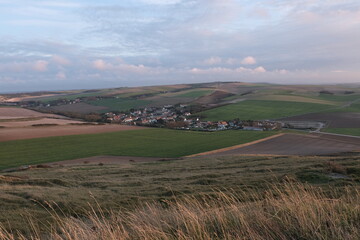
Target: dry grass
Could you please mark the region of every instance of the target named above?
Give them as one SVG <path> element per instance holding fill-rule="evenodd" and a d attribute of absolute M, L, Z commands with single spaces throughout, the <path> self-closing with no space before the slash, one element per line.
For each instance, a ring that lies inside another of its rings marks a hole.
<path fill-rule="evenodd" d="M 307 185 L 287 181 L 281 185 L 274 185 L 261 194 L 257 191 L 238 193 L 230 193 L 216 192 L 198 197 L 188 196 L 174 201 L 154 202 L 145 204 L 133 210 L 124 210 L 117 212 L 90 211 L 85 218 L 77 218 L 73 217 L 65 218 L 54 216 L 57 220 L 58 225 L 56 230 L 52 227 L 47 237 L 41 237 L 34 226 L 34 233 L 31 239 L 75 239 L 80 240 L 119 239 L 236 239 L 262 240 L 277 239 L 360 239 L 360 192 L 348 189 L 340 196 L 335 190 L 329 194 L 323 193 L 321 189 Z M 1 230 L 0 239 L 12 240 L 22 238 L 11 233 Z"/>

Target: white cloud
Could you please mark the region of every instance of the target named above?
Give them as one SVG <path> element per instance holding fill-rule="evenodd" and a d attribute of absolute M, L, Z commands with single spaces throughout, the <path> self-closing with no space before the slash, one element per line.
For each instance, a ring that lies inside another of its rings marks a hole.
<path fill-rule="evenodd" d="M 219 57 L 213 57 L 209 58 L 205 60 L 204 59 L 204 64 L 209 65 L 217 65 L 222 63 L 222 59 Z"/>
<path fill-rule="evenodd" d="M 95 69 L 103 71 L 104 70 L 111 69 L 112 67 L 112 65 L 111 64 L 107 64 L 104 60 L 100 59 L 93 61 L 92 65 Z"/>
<path fill-rule="evenodd" d="M 71 63 L 67 58 L 57 55 L 53 55 L 52 57 L 52 61 L 60 65 L 61 65 L 65 66 L 70 64 Z"/>
<path fill-rule="evenodd" d="M 47 68 L 49 63 L 47 61 L 41 60 L 39 60 L 35 62 L 33 66 L 33 69 L 36 71 L 43 72 L 47 71 Z"/>
<path fill-rule="evenodd" d="M 257 63 L 255 58 L 251 56 L 247 56 L 249 57 L 245 57 L 241 62 L 241 64 L 248 65 L 253 65 Z"/>
<path fill-rule="evenodd" d="M 260 66 L 256 68 L 255 67 L 254 71 L 260 73 L 265 73 L 266 71 L 266 69 L 264 67 Z"/>

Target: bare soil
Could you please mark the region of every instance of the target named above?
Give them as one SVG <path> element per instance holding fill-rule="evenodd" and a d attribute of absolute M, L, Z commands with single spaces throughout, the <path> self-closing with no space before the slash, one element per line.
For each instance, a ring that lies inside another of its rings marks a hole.
<path fill-rule="evenodd" d="M 335 112 L 333 113 L 313 113 L 296 116 L 284 118 L 279 120 L 290 121 L 315 121 L 326 122 L 326 126 L 330 128 L 360 128 L 360 113 L 340 112 Z"/>
<path fill-rule="evenodd" d="M 284 134 L 271 139 L 242 147 L 216 153 L 211 153 L 207 156 L 239 155 L 314 155 L 323 155 L 349 152 L 360 151 L 360 138 L 345 137 L 339 136 L 334 136 L 319 134 L 304 135 L 292 134 Z"/>
<path fill-rule="evenodd" d="M 118 131 L 133 130 L 143 129 L 143 127 L 132 126 L 118 125 L 66 125 L 62 126 L 55 126 L 35 127 L 13 128 L 0 128 L 0 142 L 15 140 L 26 139 L 40 138 L 44 137 L 61 136 L 72 135 L 101 133 Z"/>

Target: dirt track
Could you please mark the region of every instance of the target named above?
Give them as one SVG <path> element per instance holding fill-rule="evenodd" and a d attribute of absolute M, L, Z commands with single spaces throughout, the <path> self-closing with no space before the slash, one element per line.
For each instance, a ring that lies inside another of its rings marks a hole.
<path fill-rule="evenodd" d="M 291 134 L 286 134 L 265 141 L 234 149 L 217 153 L 210 153 L 206 156 L 240 155 L 251 155 L 255 154 L 264 155 L 319 155 L 332 154 L 344 152 L 360 151 L 360 138 L 356 138 L 336 136 L 328 136 L 320 134 L 305 135 Z"/>
<path fill-rule="evenodd" d="M 93 125 L 66 125 L 64 126 L 58 126 L 36 127 L 14 128 L 6 128 L 0 129 L 0 142 L 15 140 L 24 139 L 29 139 L 46 137 L 57 136 L 75 135 L 82 134 L 90 134 L 110 132 L 129 130 L 133 130 L 142 129 L 142 127 L 131 126 L 119 125 L 97 125 L 99 126 Z"/>
<path fill-rule="evenodd" d="M 60 165 L 67 166 L 77 165 L 90 164 L 123 164 L 125 165 L 133 163 L 137 163 L 150 162 L 162 160 L 168 160 L 165 158 L 160 158 L 144 157 L 122 156 L 94 156 L 96 157 L 91 157 L 78 159 L 62 161 L 50 163 L 47 165 L 54 166 Z"/>

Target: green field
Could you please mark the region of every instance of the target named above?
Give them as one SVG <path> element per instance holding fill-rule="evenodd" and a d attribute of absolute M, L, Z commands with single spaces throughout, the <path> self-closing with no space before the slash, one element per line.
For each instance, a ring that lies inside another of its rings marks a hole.
<path fill-rule="evenodd" d="M 126 131 L 109 133 L 55 137 L 12 141 L 0 143 L 0 169 L 3 169 L 22 165 L 43 163 L 81 158 L 100 155 L 137 156 L 152 157 L 179 157 L 207 151 L 249 142 L 275 134 L 276 132 L 225 131 L 221 132 L 193 132 L 163 129 L 144 129 L 146 130 Z"/>
<path fill-rule="evenodd" d="M 321 111 L 332 108 L 334 106 L 322 104 L 297 102 L 277 101 L 246 100 L 248 101 L 245 101 L 216 108 L 198 113 L 196 114 L 203 119 L 212 121 L 225 120 L 231 120 L 237 118 L 244 120 L 252 120 L 275 119 L 290 116 L 298 115 L 308 113 Z"/>
<path fill-rule="evenodd" d="M 322 131 L 330 133 L 343 134 L 347 135 L 360 136 L 360 128 L 326 128 L 328 129 L 323 129 Z"/>
<path fill-rule="evenodd" d="M 328 112 L 360 112 L 360 103 L 358 102 L 354 103 L 349 106 L 345 107 L 334 108 L 329 110 Z"/>
<path fill-rule="evenodd" d="M 34 98 L 33 100 L 47 103 L 56 100 L 61 99 L 74 100 L 78 98 L 87 97 L 101 96 L 106 94 L 108 91 L 103 90 L 101 91 L 92 92 L 86 93 L 78 93 L 63 95 L 46 97 Z"/>
<path fill-rule="evenodd" d="M 112 98 L 108 99 L 103 99 L 95 101 L 90 101 L 86 102 L 86 103 L 97 106 L 103 106 L 109 108 L 105 111 L 126 111 L 133 108 L 140 108 L 145 106 L 151 103 L 151 101 L 145 100 L 135 100 L 127 99 L 115 98 Z"/>
<path fill-rule="evenodd" d="M 353 101 L 357 99 L 360 99 L 360 95 L 356 94 L 346 95 L 335 95 L 325 94 L 321 94 L 315 98 L 325 100 L 331 101 L 346 102 L 348 102 Z"/>
<path fill-rule="evenodd" d="M 192 98 L 196 98 L 207 95 L 213 92 L 213 90 L 196 90 L 192 91 L 189 91 L 184 93 L 178 94 L 180 95 L 174 95 L 177 97 Z"/>

